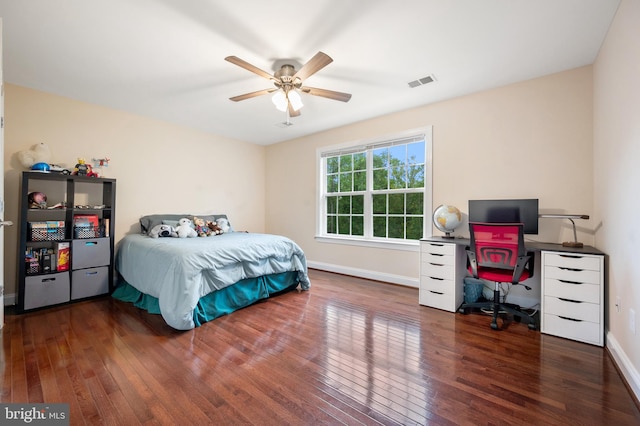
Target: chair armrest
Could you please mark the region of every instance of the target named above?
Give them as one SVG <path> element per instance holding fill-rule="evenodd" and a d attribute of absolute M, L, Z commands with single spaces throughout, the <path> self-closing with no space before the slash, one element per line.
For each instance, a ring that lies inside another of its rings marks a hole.
<path fill-rule="evenodd" d="M 512 278 L 512 284 L 517 284 L 520 282 L 520 278 L 525 269 L 529 271 L 530 277 L 533 276 L 534 264 L 534 252 L 528 252 L 527 255 L 519 256 L 517 260 L 516 264 Z"/>
<path fill-rule="evenodd" d="M 470 250 L 466 250 L 467 255 L 470 267 L 471 267 L 472 276 L 475 278 L 478 278 L 478 266 L 475 252 L 474 252 Z"/>

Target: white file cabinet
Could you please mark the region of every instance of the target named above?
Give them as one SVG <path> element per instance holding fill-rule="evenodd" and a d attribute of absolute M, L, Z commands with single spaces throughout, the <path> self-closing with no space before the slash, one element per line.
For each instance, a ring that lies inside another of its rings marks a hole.
<path fill-rule="evenodd" d="M 600 346 L 604 346 L 604 255 L 596 255 L 546 251 L 542 251 L 541 258 L 541 294 L 541 332 Z"/>
<path fill-rule="evenodd" d="M 425 240 L 420 241 L 420 275 L 419 304 L 448 311 L 455 312 L 463 301 L 463 281 L 465 274 L 466 255 L 464 246 L 452 243 L 443 243 Z"/>

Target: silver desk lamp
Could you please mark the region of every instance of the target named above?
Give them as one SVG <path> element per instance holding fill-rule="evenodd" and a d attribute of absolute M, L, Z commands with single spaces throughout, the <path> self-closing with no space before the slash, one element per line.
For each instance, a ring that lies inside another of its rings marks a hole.
<path fill-rule="evenodd" d="M 589 219 L 589 215 L 567 214 L 540 214 L 539 217 L 542 218 L 550 218 L 567 219 L 571 221 L 573 227 L 574 241 L 572 242 L 563 242 L 562 245 L 566 247 L 572 247 L 579 248 L 583 247 L 583 243 L 577 241 L 577 236 L 576 227 L 574 219 Z"/>

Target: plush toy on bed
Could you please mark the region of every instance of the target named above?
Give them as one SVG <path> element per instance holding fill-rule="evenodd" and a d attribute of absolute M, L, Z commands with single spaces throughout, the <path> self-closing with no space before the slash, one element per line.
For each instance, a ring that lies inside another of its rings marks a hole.
<path fill-rule="evenodd" d="M 178 234 L 172 226 L 163 224 L 159 224 L 154 226 L 149 233 L 149 236 L 153 238 L 166 237 L 178 237 Z"/>
<path fill-rule="evenodd" d="M 186 238 L 197 237 L 198 235 L 194 228 L 192 226 L 192 221 L 187 218 L 181 218 L 178 222 L 178 226 L 175 228 L 179 238 Z"/>
<path fill-rule="evenodd" d="M 207 237 L 211 235 L 212 234 L 212 230 L 207 226 L 207 224 L 204 219 L 198 217 L 194 217 L 193 224 L 194 222 L 196 234 L 200 237 Z"/>
<path fill-rule="evenodd" d="M 225 218 L 218 218 L 216 222 L 217 226 L 221 228 L 223 234 L 224 233 L 230 232 L 230 228 L 229 221 Z"/>
<path fill-rule="evenodd" d="M 222 234 L 223 232 L 222 228 L 218 226 L 217 222 L 207 221 L 207 227 L 208 227 L 210 231 L 210 235 L 212 235 L 213 236 Z"/>

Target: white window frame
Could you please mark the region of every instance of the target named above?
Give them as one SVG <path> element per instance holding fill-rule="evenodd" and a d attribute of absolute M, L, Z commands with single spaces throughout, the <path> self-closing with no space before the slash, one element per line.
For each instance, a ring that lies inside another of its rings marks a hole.
<path fill-rule="evenodd" d="M 425 146 L 425 183 L 423 205 L 424 218 L 423 223 L 423 237 L 431 237 L 432 229 L 432 220 L 431 216 L 432 208 L 433 186 L 432 126 L 427 126 L 422 128 L 412 129 L 375 138 L 350 142 L 342 144 L 318 148 L 316 154 L 318 167 L 316 191 L 316 234 L 315 239 L 320 242 L 372 247 L 389 248 L 393 249 L 415 251 L 419 243 L 417 240 L 413 240 L 373 237 L 371 226 L 371 203 L 365 200 L 365 236 L 359 236 L 332 234 L 326 233 L 326 171 L 324 157 L 330 154 L 347 153 L 391 145 L 395 141 L 417 136 L 424 136 Z M 372 156 L 367 157 L 367 171 L 372 168 Z M 371 188 L 371 173 L 367 172 L 367 188 Z M 353 195 L 353 193 L 347 192 L 340 195 Z M 369 189 L 366 195 L 370 195 Z"/>

